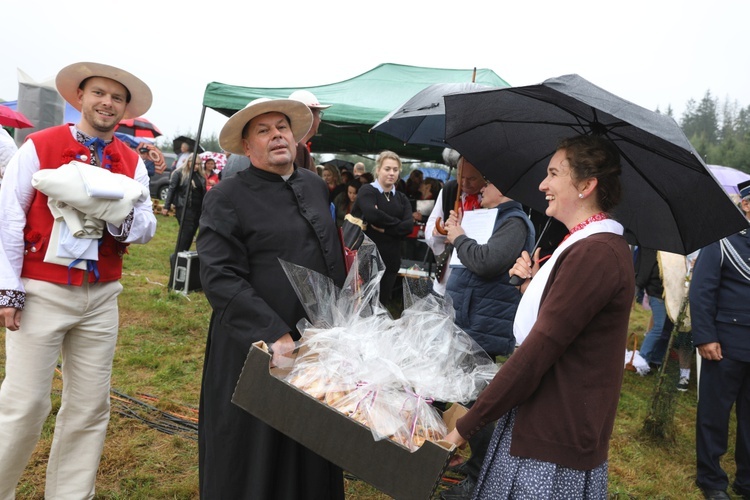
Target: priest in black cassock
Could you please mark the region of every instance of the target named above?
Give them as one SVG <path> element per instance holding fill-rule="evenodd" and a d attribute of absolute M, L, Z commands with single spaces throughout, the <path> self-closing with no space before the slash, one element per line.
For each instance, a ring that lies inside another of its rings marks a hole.
<path fill-rule="evenodd" d="M 222 148 L 232 153 L 247 156 L 251 162 L 250 168 L 218 183 L 205 197 L 197 242 L 202 288 L 213 309 L 206 348 L 200 403 L 199 428 L 199 470 L 201 499 L 253 499 L 323 500 L 344 498 L 342 470 L 249 414 L 230 401 L 251 344 L 261 339 L 273 348 L 274 358 L 300 338 L 295 326 L 306 314 L 278 260 L 282 259 L 330 276 L 340 288 L 345 278 L 344 261 L 336 226 L 329 207 L 327 185 L 316 173 L 294 167 L 296 144 L 308 131 L 312 122 L 312 113 L 302 102 L 285 99 L 257 99 L 231 117 L 221 131 L 219 141 Z"/>

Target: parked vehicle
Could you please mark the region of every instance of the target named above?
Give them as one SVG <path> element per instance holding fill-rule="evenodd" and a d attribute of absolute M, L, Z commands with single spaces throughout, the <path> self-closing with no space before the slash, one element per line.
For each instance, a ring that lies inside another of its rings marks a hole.
<path fill-rule="evenodd" d="M 171 173 L 173 172 L 177 155 L 173 153 L 163 153 L 167 166 L 162 174 L 155 173 L 150 179 L 150 193 L 151 197 L 162 201 L 166 200 L 169 186 L 169 181 Z"/>

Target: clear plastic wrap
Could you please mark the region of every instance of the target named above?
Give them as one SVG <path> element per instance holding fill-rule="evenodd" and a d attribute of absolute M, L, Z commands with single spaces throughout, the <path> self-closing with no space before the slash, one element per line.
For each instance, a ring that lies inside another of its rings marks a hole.
<path fill-rule="evenodd" d="M 498 367 L 472 338 L 454 324 L 452 305 L 446 300 L 431 294 L 419 298 L 404 287 L 406 307 L 400 318 L 394 319 L 379 302 L 379 283 L 385 268 L 373 242 L 366 237 L 359 250 L 343 287 L 339 290 L 329 278 L 308 269 L 286 262 L 281 263 L 307 313 L 309 320 L 302 320 L 297 326 L 302 336 L 302 347 L 287 380 L 323 402 L 368 426 L 376 439 L 392 439 L 414 451 L 427 439 L 438 440 L 445 436 L 447 430 L 439 413 L 431 404 L 435 401 L 464 403 L 475 399 L 496 373 Z"/>

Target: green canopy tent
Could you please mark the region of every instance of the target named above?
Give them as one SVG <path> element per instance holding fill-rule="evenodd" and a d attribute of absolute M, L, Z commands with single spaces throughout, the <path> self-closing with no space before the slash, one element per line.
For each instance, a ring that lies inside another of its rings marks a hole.
<path fill-rule="evenodd" d="M 333 105 L 327 109 L 317 135 L 311 139 L 313 152 L 358 155 L 376 154 L 385 149 L 389 149 L 406 158 L 442 163 L 442 148 L 406 144 L 388 135 L 370 130 L 377 122 L 423 89 L 435 83 L 472 82 L 497 87 L 508 87 L 509 84 L 489 69 L 446 69 L 422 67 L 384 63 L 360 75 L 341 82 L 311 87 L 261 88 L 244 87 L 212 82 L 207 85 L 203 101 L 204 108 L 210 108 L 228 117 L 256 98 L 286 98 L 294 91 L 303 89 L 311 91 L 321 103 Z"/>

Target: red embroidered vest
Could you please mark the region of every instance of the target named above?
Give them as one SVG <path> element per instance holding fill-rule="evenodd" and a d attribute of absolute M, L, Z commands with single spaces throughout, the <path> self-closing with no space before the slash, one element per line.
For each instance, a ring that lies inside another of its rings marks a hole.
<path fill-rule="evenodd" d="M 61 284 L 81 285 L 85 271 L 56 264 L 45 263 L 43 259 L 46 252 L 54 219 L 47 205 L 48 197 L 37 190 L 28 211 L 24 235 L 25 253 L 21 276 L 28 278 Z M 40 169 L 54 169 L 73 160 L 90 163 L 91 154 L 88 148 L 76 140 L 71 133 L 70 125 L 66 124 L 31 133 L 27 138 L 33 140 L 40 163 Z M 127 245 L 116 241 L 105 228 L 98 251 L 99 257 L 97 264 L 100 282 L 116 281 L 122 277 L 122 255 L 126 253 Z M 104 148 L 104 156 L 110 158 L 112 172 L 134 177 L 139 156 L 120 140 L 116 138 Z M 88 282 L 96 282 L 96 277 L 93 273 L 89 273 Z"/>

